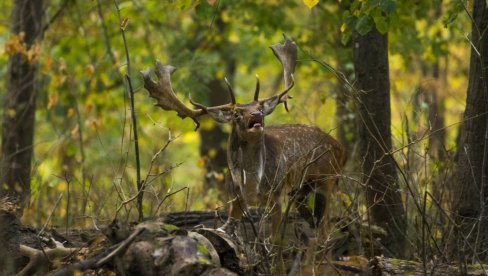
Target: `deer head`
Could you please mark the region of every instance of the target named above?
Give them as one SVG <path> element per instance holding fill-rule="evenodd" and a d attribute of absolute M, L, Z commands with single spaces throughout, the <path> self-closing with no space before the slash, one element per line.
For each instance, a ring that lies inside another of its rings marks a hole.
<path fill-rule="evenodd" d="M 283 34 L 285 40 L 284 44 L 277 44 L 270 47 L 283 66 L 285 82 L 285 90 L 279 94 L 263 100 L 259 100 L 259 95 L 260 89 L 259 78 L 257 78 L 256 87 L 254 95 L 254 101 L 246 104 L 240 104 L 236 103 L 235 96 L 231 86 L 226 80 L 230 92 L 231 103 L 223 105 L 208 107 L 190 100 L 191 104 L 196 108 L 193 109 L 189 108 L 181 101 L 177 97 L 172 89 L 171 80 L 171 75 L 175 72 L 176 68 L 169 65 L 162 65 L 159 61 L 156 62 L 155 71 L 158 81 L 156 82 L 151 79 L 152 70 L 149 68 L 141 72 L 144 82 L 144 86 L 149 92 L 150 97 L 157 99 L 156 105 L 166 110 L 171 110 L 176 111 L 179 117 L 184 118 L 188 117 L 194 120 L 197 130 L 199 126 L 198 118 L 204 115 L 208 115 L 214 120 L 220 123 L 230 123 L 239 136 L 244 139 L 253 137 L 263 132 L 264 126 L 264 117 L 272 113 L 278 104 L 283 103 L 288 111 L 287 106 L 288 92 L 294 86 L 293 73 L 295 68 L 297 53 L 296 44 Z"/>

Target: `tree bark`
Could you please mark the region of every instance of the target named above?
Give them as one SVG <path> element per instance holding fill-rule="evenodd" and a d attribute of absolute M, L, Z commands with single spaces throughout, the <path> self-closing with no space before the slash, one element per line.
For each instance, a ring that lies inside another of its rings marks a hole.
<path fill-rule="evenodd" d="M 386 249 L 384 254 L 390 256 L 402 256 L 404 252 L 406 221 L 405 212 L 402 201 L 393 157 L 389 153 L 392 147 L 390 124 L 391 117 L 390 110 L 388 50 L 388 36 L 380 34 L 375 28 L 363 36 L 357 33 L 354 34 L 352 43 L 357 87 L 360 91 L 358 95 L 360 124 L 358 136 L 360 140 L 359 149 L 359 156 L 363 156 L 362 165 L 363 181 L 366 185 L 366 198 L 372 223 L 380 226 L 387 230 L 389 236 L 382 242 Z"/>
<path fill-rule="evenodd" d="M 3 122 L 0 170 L 0 180 L 2 184 L 0 191 L 0 197 L 7 196 L 18 201 L 21 205 L 20 212 L 21 212 L 30 193 L 31 160 L 33 153 L 33 144 L 36 96 L 38 88 L 36 79 L 37 67 L 37 60 L 26 57 L 25 53 L 18 52 L 12 54 L 9 59 L 7 77 L 7 90 L 3 107 Z M 40 42 L 42 31 L 42 0 L 16 0 L 13 5 L 12 34 L 23 38 L 27 50 L 35 51 L 33 47 Z"/>
<path fill-rule="evenodd" d="M 488 58 L 484 55 L 488 54 L 488 39 L 485 31 L 488 27 L 488 12 L 486 1 L 478 0 L 474 2 L 472 17 L 472 33 L 471 40 L 472 44 L 469 73 L 469 82 L 463 123 L 460 130 L 460 141 L 458 145 L 457 160 L 457 168 L 454 180 L 453 206 L 457 217 L 457 221 L 461 226 L 457 236 L 458 244 L 453 250 L 463 262 L 468 258 L 478 255 L 478 259 L 487 257 L 487 253 L 480 254 L 488 245 L 488 234 L 486 229 L 488 225 L 486 215 L 486 204 L 488 192 L 487 178 L 488 170 L 488 121 L 487 116 L 488 108 L 487 85 L 486 80 L 488 76 L 486 69 L 488 65 Z"/>

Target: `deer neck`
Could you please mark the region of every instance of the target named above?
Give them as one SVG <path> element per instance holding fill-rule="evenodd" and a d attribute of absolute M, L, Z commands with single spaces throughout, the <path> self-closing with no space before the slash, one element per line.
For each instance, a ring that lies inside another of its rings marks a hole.
<path fill-rule="evenodd" d="M 229 169 L 232 175 L 233 181 L 240 184 L 245 185 L 259 184 L 260 183 L 264 173 L 265 161 L 265 152 L 264 133 L 251 139 L 245 139 L 239 136 L 236 130 L 232 130 L 228 143 L 228 159 Z"/>

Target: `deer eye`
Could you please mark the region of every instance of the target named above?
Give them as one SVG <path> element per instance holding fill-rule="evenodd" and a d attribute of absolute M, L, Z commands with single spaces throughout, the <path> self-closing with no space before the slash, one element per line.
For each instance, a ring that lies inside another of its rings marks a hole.
<path fill-rule="evenodd" d="M 233 114 L 233 116 L 234 120 L 238 120 L 242 119 L 242 115 L 236 112 L 236 113 Z"/>

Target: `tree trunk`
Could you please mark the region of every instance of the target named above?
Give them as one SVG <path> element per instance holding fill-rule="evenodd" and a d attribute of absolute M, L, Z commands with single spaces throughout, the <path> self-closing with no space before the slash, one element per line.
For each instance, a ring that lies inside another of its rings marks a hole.
<path fill-rule="evenodd" d="M 405 212 L 402 201 L 393 157 L 387 153 L 391 151 L 392 145 L 390 126 L 390 110 L 388 50 L 388 36 L 380 34 L 375 28 L 364 36 L 356 33 L 353 36 L 353 57 L 355 68 L 357 89 L 361 90 L 358 95 L 360 124 L 359 125 L 359 156 L 363 156 L 362 165 L 363 181 L 366 185 L 366 198 L 372 223 L 380 226 L 387 230 L 389 236 L 382 242 L 385 247 L 384 255 L 395 256 L 402 256 L 404 252 L 406 221 Z"/>
<path fill-rule="evenodd" d="M 4 198 L 5 199 L 0 199 L 0 271 L 6 275 L 11 275 L 15 274 L 20 256 L 19 248 L 20 244 L 19 237 L 20 222 L 16 215 L 16 210 L 18 206 Z"/>
<path fill-rule="evenodd" d="M 224 198 L 223 194 L 225 193 L 224 176 L 224 170 L 227 166 L 226 146 L 228 134 L 224 133 L 222 126 L 216 123 L 212 122 L 209 128 L 202 127 L 199 132 L 200 134 L 200 154 L 204 161 L 205 170 L 204 185 L 204 190 L 207 190 L 211 188 L 216 188 L 219 190 L 221 198 Z M 225 104 L 230 102 L 227 89 L 223 84 L 222 80 L 211 80 L 208 85 L 210 89 L 210 93 L 208 96 L 208 105 L 211 106 Z"/>
<path fill-rule="evenodd" d="M 453 205 L 458 222 L 461 226 L 460 231 L 457 236 L 458 244 L 453 250 L 458 254 L 463 263 L 467 258 L 477 255 L 483 259 L 487 254 L 485 250 L 488 245 L 488 234 L 486 229 L 488 225 L 486 215 L 486 203 L 488 192 L 487 178 L 488 168 L 488 148 L 487 141 L 488 137 L 487 118 L 488 107 L 487 86 L 486 80 L 488 76 L 486 70 L 488 63 L 488 58 L 484 55 L 488 54 L 488 39 L 484 31 L 488 28 L 488 9 L 484 0 L 478 0 L 474 2 L 472 15 L 473 21 L 471 42 L 473 47 L 471 51 L 469 81 L 464 119 L 460 131 L 460 141 L 458 145 L 457 160 L 457 169 L 455 175 Z M 483 256 L 478 255 L 482 251 Z"/>
<path fill-rule="evenodd" d="M 38 87 L 36 79 L 37 67 L 37 59 L 28 54 L 35 54 L 41 39 L 42 27 L 42 0 L 16 0 L 13 9 L 12 35 L 18 35 L 26 45 L 25 49 L 11 54 L 8 62 L 7 89 L 3 109 L 3 122 L 0 171 L 0 180 L 3 185 L 0 189 L 0 197 L 5 196 L 11 197 L 21 203 L 21 212 L 30 193 L 30 184 L 31 162 L 33 151 L 33 144 L 36 96 Z"/>
<path fill-rule="evenodd" d="M 204 161 L 205 170 L 204 185 L 203 190 L 207 191 L 212 188 L 218 188 L 220 198 L 227 200 L 225 196 L 225 173 L 224 171 L 227 167 L 226 145 L 228 136 L 223 130 L 222 125 L 213 122 L 206 127 L 202 127 L 199 131 L 200 137 L 200 154 Z M 222 79 L 211 79 L 206 85 L 209 89 L 206 105 L 213 106 L 230 103 L 230 99 L 228 90 Z M 221 53 L 221 58 L 224 59 L 223 64 L 227 64 L 225 72 L 227 78 L 232 82 L 234 74 L 236 62 L 229 53 L 232 51 L 231 44 L 225 39 L 207 47 L 212 51 Z M 215 24 L 220 33 L 226 33 L 227 25 L 219 16 L 215 21 Z"/>

